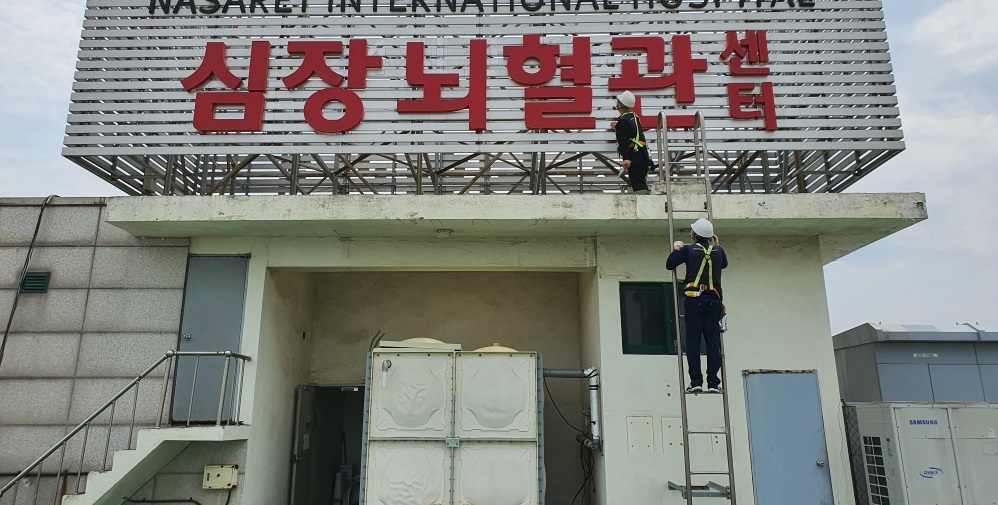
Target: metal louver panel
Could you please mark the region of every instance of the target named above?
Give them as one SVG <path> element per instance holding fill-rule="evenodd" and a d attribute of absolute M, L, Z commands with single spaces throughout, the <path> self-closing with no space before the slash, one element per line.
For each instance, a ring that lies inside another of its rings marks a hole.
<path fill-rule="evenodd" d="M 51 274 L 50 272 L 28 272 L 22 281 L 20 287 L 21 293 L 46 293 L 50 282 Z"/>

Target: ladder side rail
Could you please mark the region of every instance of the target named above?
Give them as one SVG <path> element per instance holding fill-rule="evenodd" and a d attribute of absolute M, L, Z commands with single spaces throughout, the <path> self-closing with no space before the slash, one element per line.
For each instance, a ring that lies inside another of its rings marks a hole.
<path fill-rule="evenodd" d="M 677 289 L 679 285 L 677 269 L 672 269 L 672 296 L 679 384 L 679 393 L 681 405 L 681 420 L 682 424 L 685 478 L 685 497 L 687 505 L 693 505 L 691 461 L 689 438 L 687 402 L 685 389 L 686 375 L 684 361 L 682 325 L 680 323 L 679 290 Z M 671 157 L 670 155 L 669 169 L 665 178 L 666 184 L 666 202 L 667 222 L 669 234 L 669 249 L 671 252 L 675 241 L 675 230 L 674 207 L 672 199 L 672 176 Z M 669 128 L 663 112 L 659 113 L 659 124 L 665 132 Z M 667 143 L 663 147 L 668 156 L 667 133 L 662 136 Z"/>
<path fill-rule="evenodd" d="M 714 219 L 712 209 L 712 183 L 709 165 L 709 160 L 706 143 L 706 130 L 704 117 L 702 111 L 697 111 L 694 117 L 694 128 L 693 130 L 695 151 L 694 156 L 698 175 L 702 175 L 705 187 L 707 219 L 713 223 Z"/>
<path fill-rule="evenodd" d="M 720 339 L 720 351 L 722 358 L 720 372 L 720 377 L 722 381 L 722 391 L 723 413 L 724 418 L 728 477 L 728 493 L 731 505 L 736 505 L 735 485 L 734 464 L 733 459 L 732 434 L 729 410 L 729 399 L 728 394 L 729 386 L 726 370 L 726 354 L 724 350 L 724 336 L 722 332 Z"/>
<path fill-rule="evenodd" d="M 693 505 L 695 495 L 693 491 L 692 477 L 696 472 L 692 471 L 688 409 L 685 390 L 686 374 L 683 349 L 684 337 L 680 321 L 679 292 L 676 288 L 679 284 L 677 271 L 673 269 L 673 304 L 677 349 L 677 359 L 680 382 L 683 388 L 681 396 L 681 410 L 684 450 L 685 478 L 684 499 L 688 505 Z M 694 178 L 702 179 L 704 184 L 705 208 L 708 220 L 714 221 L 712 202 L 712 182 L 710 176 L 709 158 L 706 143 L 706 129 L 702 112 L 698 111 L 694 117 L 693 137 Z M 725 369 L 723 336 L 720 342 L 722 361 L 720 375 L 723 386 L 721 391 L 723 410 L 728 483 L 726 494 L 732 505 L 736 505 L 733 453 L 727 376 Z M 675 210 L 672 200 L 672 162 L 668 137 L 668 124 L 663 112 L 659 116 L 657 136 L 662 145 L 658 147 L 660 160 L 666 159 L 668 163 L 660 164 L 670 168 L 666 174 L 667 212 L 670 242 L 670 251 L 675 239 Z"/>
<path fill-rule="evenodd" d="M 729 385 L 726 370 L 727 361 L 724 349 L 724 338 L 723 334 L 719 337 L 720 351 L 722 358 L 720 372 L 722 387 L 721 391 L 725 432 L 725 443 L 727 460 L 728 480 L 728 497 L 732 505 L 736 505 L 732 434 L 731 430 L 729 396 L 728 398 Z M 695 155 L 698 170 L 702 170 L 705 187 L 706 209 L 709 221 L 714 222 L 712 204 L 712 187 L 706 141 L 706 130 L 704 118 L 701 111 L 697 111 L 694 121 Z"/>
<path fill-rule="evenodd" d="M 657 117 L 656 128 L 656 144 L 658 168 L 658 175 L 659 181 L 663 181 L 666 174 L 668 174 L 671 162 L 668 147 L 668 134 L 666 124 L 666 117 L 664 111 L 660 111 Z"/>

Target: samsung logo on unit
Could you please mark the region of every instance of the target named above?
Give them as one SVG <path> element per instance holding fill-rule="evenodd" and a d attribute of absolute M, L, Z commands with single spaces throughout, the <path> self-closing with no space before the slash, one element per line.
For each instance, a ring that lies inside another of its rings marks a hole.
<path fill-rule="evenodd" d="M 931 479 L 941 475 L 944 472 L 940 468 L 934 467 L 929 467 L 929 468 L 920 472 L 920 476 L 924 478 Z"/>
<path fill-rule="evenodd" d="M 910 419 L 909 422 L 910 425 L 937 425 L 939 424 L 938 420 L 932 419 Z"/>

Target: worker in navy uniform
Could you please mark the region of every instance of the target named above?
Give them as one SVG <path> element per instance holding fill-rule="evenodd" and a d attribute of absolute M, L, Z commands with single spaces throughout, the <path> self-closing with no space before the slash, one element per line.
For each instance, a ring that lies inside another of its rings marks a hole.
<path fill-rule="evenodd" d="M 685 345 L 690 383 L 686 392 L 703 392 L 703 379 L 701 368 L 701 336 L 706 343 L 707 363 L 707 392 L 720 393 L 720 379 L 718 375 L 721 366 L 720 345 L 720 322 L 724 312 L 722 301 L 721 272 L 728 264 L 724 250 L 720 247 L 711 222 L 701 217 L 691 225 L 693 243 L 687 244 L 677 240 L 666 264 L 668 270 L 673 270 L 683 263 L 686 269 L 684 295 Z"/>
<path fill-rule="evenodd" d="M 629 91 L 625 91 L 616 97 L 615 109 L 620 114 L 616 121 L 611 122 L 611 126 L 614 130 L 617 143 L 617 151 L 622 157 L 622 170 L 627 172 L 633 194 L 649 194 L 646 178 L 649 171 L 654 168 L 647 146 L 645 136 L 642 130 L 637 115 L 631 110 L 635 104 L 635 96 Z"/>

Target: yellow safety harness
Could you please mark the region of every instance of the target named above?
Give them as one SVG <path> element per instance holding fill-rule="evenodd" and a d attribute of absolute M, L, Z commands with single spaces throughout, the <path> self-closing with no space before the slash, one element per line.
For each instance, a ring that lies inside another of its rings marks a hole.
<path fill-rule="evenodd" d="M 712 291 L 720 298 L 720 293 L 714 288 L 713 281 L 713 273 L 711 253 L 713 249 L 712 244 L 705 248 L 702 244 L 697 243 L 693 244 L 704 251 L 704 257 L 693 281 L 688 283 L 684 294 L 688 297 L 699 297 L 705 291 Z M 708 277 L 707 284 L 696 284 L 706 268 L 708 272 Z"/>
<path fill-rule="evenodd" d="M 639 119 L 637 115 L 633 112 L 627 112 L 621 116 L 622 118 L 629 115 L 634 117 L 635 124 L 636 128 L 636 132 L 634 137 L 630 139 L 630 147 L 636 151 L 646 146 L 646 142 L 641 139 L 641 128 Z"/>

